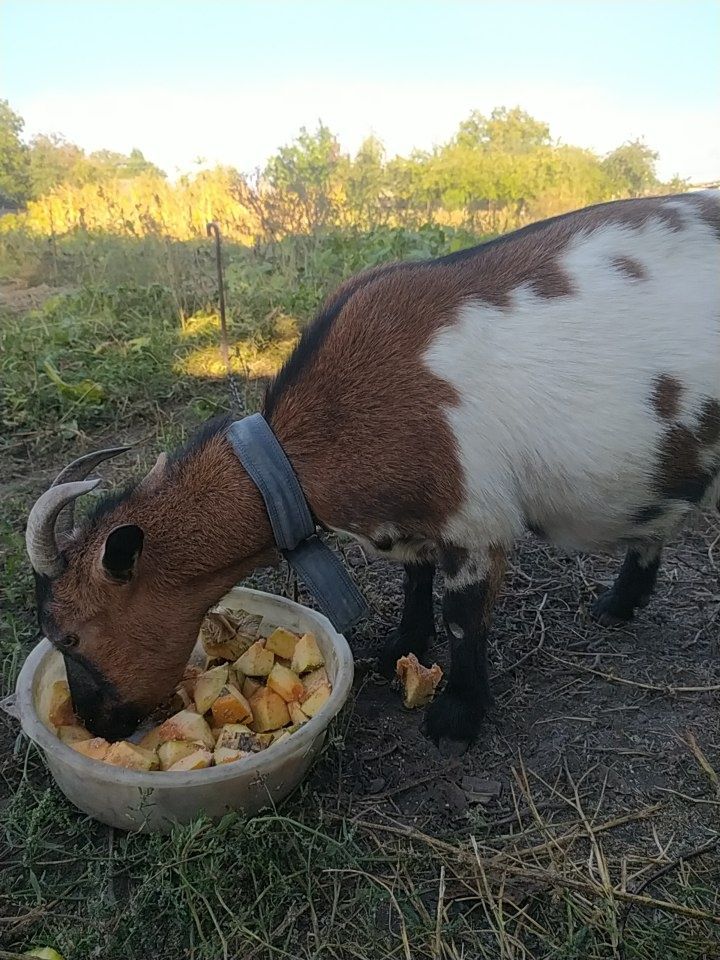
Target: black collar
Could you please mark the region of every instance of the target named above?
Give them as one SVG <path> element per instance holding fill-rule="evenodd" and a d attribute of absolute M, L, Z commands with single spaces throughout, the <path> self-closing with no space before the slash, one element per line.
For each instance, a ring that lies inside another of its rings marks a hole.
<path fill-rule="evenodd" d="M 317 526 L 296 475 L 281 445 L 263 416 L 258 413 L 234 422 L 228 427 L 227 436 L 236 454 L 263 497 L 267 510 L 277 547 L 312 593 L 321 610 L 340 633 L 368 615 L 367 605 L 339 559 L 317 535 Z"/>

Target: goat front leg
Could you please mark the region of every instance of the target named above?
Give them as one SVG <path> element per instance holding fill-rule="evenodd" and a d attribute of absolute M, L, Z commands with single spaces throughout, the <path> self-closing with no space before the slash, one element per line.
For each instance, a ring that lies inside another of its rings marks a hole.
<path fill-rule="evenodd" d="M 483 716 L 490 707 L 492 700 L 489 683 L 487 656 L 487 640 L 493 607 L 502 582 L 505 566 L 505 552 L 493 547 L 481 553 L 470 553 L 460 550 L 446 551 L 440 562 L 446 572 L 446 590 L 443 601 L 443 617 L 450 645 L 451 661 L 447 683 L 443 691 L 427 710 L 425 729 L 428 736 L 436 745 L 445 749 L 444 741 L 455 741 L 468 746 L 478 734 Z"/>
<path fill-rule="evenodd" d="M 421 656 L 435 639 L 436 635 L 433 608 L 433 583 L 435 568 L 433 563 L 405 564 L 404 571 L 404 603 L 402 617 L 399 627 L 391 633 L 380 656 L 379 668 L 381 673 L 390 678 L 395 674 L 396 663 L 399 658 L 411 652 Z"/>

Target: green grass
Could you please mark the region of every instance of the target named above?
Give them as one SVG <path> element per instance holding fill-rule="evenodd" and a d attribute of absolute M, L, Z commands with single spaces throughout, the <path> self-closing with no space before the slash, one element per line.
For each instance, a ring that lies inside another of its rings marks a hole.
<path fill-rule="evenodd" d="M 157 408 L 176 403 L 196 404 L 201 415 L 209 415 L 219 400 L 196 381 L 223 374 L 218 349 L 215 269 L 210 247 L 148 239 L 65 237 L 49 248 L 46 240 L 0 236 L 0 273 L 23 272 L 27 282 L 56 281 L 65 291 L 45 301 L 44 306 L 24 314 L 6 312 L 0 325 L 0 355 L 3 359 L 0 383 L 0 413 L 6 437 L 25 432 L 68 439 L 81 430 L 153 417 L 163 420 Z M 233 348 L 233 369 L 261 377 L 277 366 L 332 286 L 363 267 L 394 258 L 432 256 L 469 242 L 470 237 L 434 228 L 423 232 L 379 231 L 371 235 L 332 235 L 322 238 L 296 238 L 253 250 L 229 244 L 224 252 Z"/>
<path fill-rule="evenodd" d="M 539 821 L 500 835 L 478 817 L 457 835 L 441 837 L 394 828 L 386 819 L 359 823 L 343 815 L 341 802 L 317 797 L 307 785 L 279 809 L 247 821 L 234 814 L 215 824 L 200 820 L 164 836 L 127 836 L 82 817 L 57 791 L 36 749 L 20 736 L 13 720 L 0 719 L 0 950 L 19 952 L 36 944 L 53 945 L 69 960 L 202 960 L 266 958 L 365 960 L 440 958 L 447 960 L 694 960 L 719 957 L 718 928 L 705 915 L 718 913 L 716 867 L 704 860 L 675 871 L 646 892 L 651 904 L 632 906 L 602 886 L 587 864 L 593 841 L 583 834 L 579 810 L 552 824 Z M 2 614 L 0 645 L 3 694 L 12 690 L 19 667 L 36 634 L 31 580 L 22 545 L 24 520 L 39 474 L 61 465 L 70 446 L 90 447 L 95 440 L 134 436 L 141 461 L 182 440 L 192 426 L 226 404 L 226 385 L 217 378 L 217 325 L 212 257 L 205 246 L 75 236 L 56 245 L 15 236 L 3 239 L 0 274 L 58 285 L 65 290 L 30 312 L 6 311 L 0 319 L 1 484 L 0 527 Z M 358 269 L 394 257 L 433 255 L 454 249 L 469 238 L 434 229 L 415 233 L 392 231 L 295 239 L 257 251 L 229 246 L 225 251 L 236 369 L 261 372 L 277 363 L 333 284 Z M 316 781 L 332 792 L 344 754 L 343 720 L 323 756 Z M 245 390 L 248 409 L 258 403 L 260 383 L 249 379 Z M 579 830 L 579 840 L 542 849 L 549 837 L 560 837 Z M 652 903 L 654 897 L 698 912 L 696 918 Z M 608 857 L 608 870 L 618 878 L 623 845 Z M 537 852 L 519 859 L 512 853 L 519 838 Z"/>
<path fill-rule="evenodd" d="M 56 946 L 68 959 L 101 957 L 105 960 L 157 960 L 275 957 L 380 960 L 387 958 L 542 958 L 603 960 L 621 956 L 629 960 L 696 960 L 716 957 L 717 941 L 709 924 L 646 908 L 629 913 L 622 937 L 617 933 L 627 908 L 611 898 L 589 897 L 562 889 L 562 872 L 554 891 L 532 884 L 514 885 L 499 873 L 491 877 L 460 859 L 414 838 L 396 840 L 318 809 L 316 800 L 307 790 L 277 810 L 248 820 L 232 815 L 215 824 L 200 820 L 162 836 L 125 835 L 99 826 L 71 809 L 47 781 L 34 750 L 23 745 L 15 762 L 24 772 L 2 817 L 3 887 L 0 896 L 7 946 L 20 949 L 36 943 Z M 673 900 L 684 906 L 706 911 L 716 897 L 711 881 L 691 876 L 673 890 Z M 323 762 L 331 767 L 333 746 Z M 463 842 L 457 849 L 466 857 L 468 846 Z"/>

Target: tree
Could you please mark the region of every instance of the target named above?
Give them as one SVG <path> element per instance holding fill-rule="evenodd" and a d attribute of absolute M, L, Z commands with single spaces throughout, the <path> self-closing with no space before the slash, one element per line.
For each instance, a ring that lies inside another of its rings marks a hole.
<path fill-rule="evenodd" d="M 68 142 L 60 135 L 53 134 L 49 135 L 38 135 L 31 140 L 29 147 L 29 165 L 30 191 L 33 199 L 49 193 L 63 183 L 79 184 L 85 182 L 83 175 L 84 151 L 74 144 Z"/>
<path fill-rule="evenodd" d="M 264 180 L 276 193 L 284 193 L 288 200 L 286 228 L 290 229 L 315 228 L 327 226 L 335 220 L 339 207 L 342 175 L 347 171 L 348 159 L 342 155 L 337 137 L 321 121 L 313 134 L 303 127 L 292 144 L 281 147 L 266 166 Z"/>
<path fill-rule="evenodd" d="M 384 145 L 377 137 L 369 136 L 362 143 L 357 153 L 348 168 L 346 182 L 346 194 L 348 211 L 356 225 L 365 226 L 376 224 L 383 219 L 383 208 L 387 190 L 387 180 Z"/>
<path fill-rule="evenodd" d="M 89 170 L 87 178 L 93 182 L 99 182 L 115 178 L 120 179 L 131 179 L 142 174 L 151 174 L 155 176 L 165 177 L 165 172 L 146 159 L 140 149 L 134 148 L 129 155 L 107 150 L 99 150 L 88 155 L 87 162 Z"/>
<path fill-rule="evenodd" d="M 22 205 L 27 198 L 29 190 L 28 150 L 20 138 L 24 125 L 22 118 L 12 110 L 7 100 L 0 100 L 0 205 L 16 207 Z"/>
<path fill-rule="evenodd" d="M 609 179 L 614 197 L 639 197 L 659 186 L 655 166 L 658 154 L 650 149 L 642 140 L 637 139 L 625 143 L 610 153 L 601 164 Z"/>
<path fill-rule="evenodd" d="M 473 111 L 466 121 L 461 122 L 455 141 L 458 145 L 467 147 L 512 154 L 528 153 L 551 144 L 550 131 L 547 124 L 537 120 L 517 106 L 511 109 L 500 107 L 493 110 L 489 119 L 484 116 L 478 111 Z"/>

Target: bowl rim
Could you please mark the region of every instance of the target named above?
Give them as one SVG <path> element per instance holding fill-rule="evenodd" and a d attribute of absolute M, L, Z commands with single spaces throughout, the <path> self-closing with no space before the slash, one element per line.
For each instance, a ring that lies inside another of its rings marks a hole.
<path fill-rule="evenodd" d="M 22 729 L 27 736 L 55 761 L 72 768 L 79 776 L 88 775 L 109 785 L 120 785 L 150 790 L 165 789 L 178 790 L 236 779 L 239 775 L 256 774 L 259 778 L 299 751 L 309 752 L 317 739 L 343 707 L 350 693 L 354 676 L 354 660 L 345 636 L 338 632 L 324 615 L 313 609 L 284 597 L 247 587 L 236 586 L 223 595 L 218 604 L 229 596 L 239 600 L 247 595 L 260 599 L 268 597 L 317 622 L 326 630 L 337 652 L 338 668 L 330 697 L 317 714 L 306 722 L 285 741 L 271 750 L 264 750 L 238 764 L 230 763 L 190 772 L 150 771 L 142 772 L 111 765 L 85 756 L 63 743 L 41 720 L 34 705 L 33 683 L 37 669 L 48 654 L 56 649 L 47 638 L 41 639 L 27 656 L 16 682 L 16 701 Z"/>

